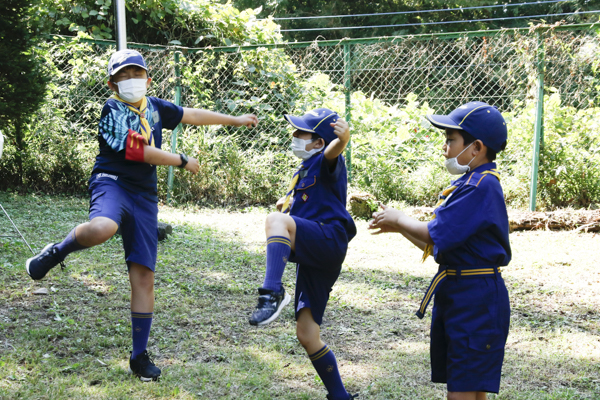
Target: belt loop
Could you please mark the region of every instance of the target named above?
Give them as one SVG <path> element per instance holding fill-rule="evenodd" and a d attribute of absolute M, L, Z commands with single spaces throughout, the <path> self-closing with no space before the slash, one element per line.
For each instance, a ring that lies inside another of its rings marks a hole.
<path fill-rule="evenodd" d="M 455 280 L 458 280 L 462 275 L 462 268 L 459 266 L 457 266 L 456 269 L 456 273 Z"/>

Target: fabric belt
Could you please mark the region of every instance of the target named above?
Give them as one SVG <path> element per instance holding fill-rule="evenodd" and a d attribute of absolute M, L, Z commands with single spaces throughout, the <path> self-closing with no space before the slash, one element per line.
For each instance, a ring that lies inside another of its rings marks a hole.
<path fill-rule="evenodd" d="M 499 267 L 495 266 L 484 267 L 467 269 L 448 266 L 441 266 L 439 271 L 433 278 L 421 302 L 419 309 L 416 313 L 416 316 L 421 320 L 424 316 L 428 305 L 433 296 L 439 288 L 442 283 L 449 277 L 454 277 L 459 278 L 494 276 L 498 275 L 502 272 Z"/>

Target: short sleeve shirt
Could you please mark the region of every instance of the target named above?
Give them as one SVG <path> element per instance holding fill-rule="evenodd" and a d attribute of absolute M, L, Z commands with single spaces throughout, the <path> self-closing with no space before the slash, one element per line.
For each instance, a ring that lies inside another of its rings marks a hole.
<path fill-rule="evenodd" d="M 511 252 L 509 240 L 509 227 L 507 211 L 501 186 L 499 181 L 494 175 L 481 173 L 487 170 L 496 169 L 495 163 L 487 163 L 462 176 L 451 184 L 458 187 L 450 194 L 442 205 L 435 209 L 435 218 L 428 223 L 429 233 L 434 243 L 434 257 L 437 264 L 462 267 L 469 266 L 507 266 L 511 259 Z"/>
<path fill-rule="evenodd" d="M 347 173 L 344 156 L 339 155 L 332 171 L 329 166 L 322 151 L 302 163 L 299 169 L 299 178 L 295 188 L 290 214 L 302 218 L 327 224 L 341 224 L 346 231 L 349 242 L 356 234 L 356 226 L 346 208 L 347 190 Z"/>
<path fill-rule="evenodd" d="M 102 176 L 109 176 L 122 186 L 130 190 L 147 193 L 154 197 L 157 193 L 157 183 L 156 166 L 141 162 L 125 160 L 125 148 L 129 129 L 140 133 L 140 117 L 129 110 L 125 104 L 114 99 L 109 99 L 103 107 L 99 124 L 99 154 L 97 155 L 90 182 L 99 174 L 107 174 Z M 172 103 L 153 97 L 147 97 L 147 104 L 146 117 L 154 137 L 155 147 L 160 149 L 162 144 L 162 128 L 173 129 L 181 122 L 183 114 L 183 108 Z"/>

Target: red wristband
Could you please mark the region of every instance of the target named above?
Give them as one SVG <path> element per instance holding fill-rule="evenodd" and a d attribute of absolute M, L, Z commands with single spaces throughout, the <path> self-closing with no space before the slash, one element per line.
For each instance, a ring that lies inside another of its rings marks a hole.
<path fill-rule="evenodd" d="M 139 162 L 144 162 L 144 149 L 145 145 L 143 136 L 133 130 L 129 129 L 127 138 L 125 158 L 127 160 Z"/>

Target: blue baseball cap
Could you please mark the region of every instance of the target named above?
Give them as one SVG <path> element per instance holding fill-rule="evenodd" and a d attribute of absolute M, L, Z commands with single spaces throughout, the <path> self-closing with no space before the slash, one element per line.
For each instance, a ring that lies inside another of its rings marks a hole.
<path fill-rule="evenodd" d="M 340 118 L 337 113 L 326 108 L 321 108 L 310 111 L 301 117 L 293 116 L 288 114 L 284 114 L 284 118 L 296 129 L 305 132 L 314 133 L 323 138 L 326 143 L 329 143 L 338 137 L 334 132 L 334 128 L 330 126 L 330 123 L 335 123 Z"/>
<path fill-rule="evenodd" d="M 109 61 L 108 66 L 108 72 L 109 76 L 116 74 L 119 70 L 127 66 L 135 65 L 140 67 L 147 71 L 148 71 L 145 61 L 143 57 L 138 51 L 129 49 L 125 49 L 116 52 L 112 55 Z"/>
<path fill-rule="evenodd" d="M 501 151 L 505 142 L 507 141 L 507 131 L 506 122 L 496 107 L 483 102 L 468 102 L 447 115 L 427 115 L 426 118 L 436 127 L 440 129 L 451 128 L 449 129 L 463 130 L 475 138 L 481 140 L 484 145 L 497 152 Z"/>

